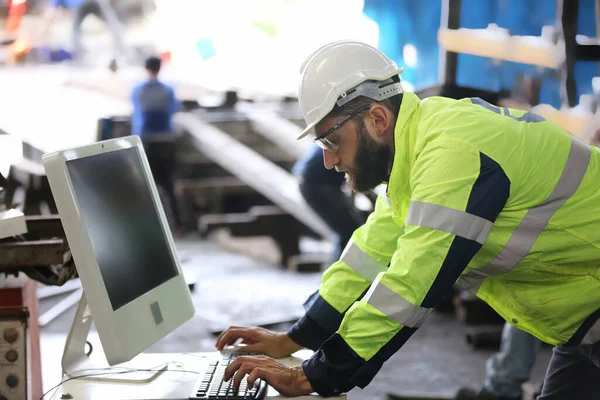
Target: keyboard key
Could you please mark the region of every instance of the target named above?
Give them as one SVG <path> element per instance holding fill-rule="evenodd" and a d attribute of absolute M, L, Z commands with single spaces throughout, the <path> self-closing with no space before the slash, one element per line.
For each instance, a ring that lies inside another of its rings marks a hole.
<path fill-rule="evenodd" d="M 261 380 L 258 380 L 252 388 L 248 388 L 247 375 L 242 379 L 238 390 L 233 390 L 233 378 L 226 382 L 223 381 L 224 372 L 227 366 L 237 355 L 226 355 L 222 360 L 211 362 L 203 375 L 198 378 L 193 394 L 189 398 L 192 400 L 199 399 L 206 400 L 210 399 L 227 400 L 262 400 L 266 394 L 266 385 L 264 382 L 260 392 L 260 396 L 256 399 Z"/>

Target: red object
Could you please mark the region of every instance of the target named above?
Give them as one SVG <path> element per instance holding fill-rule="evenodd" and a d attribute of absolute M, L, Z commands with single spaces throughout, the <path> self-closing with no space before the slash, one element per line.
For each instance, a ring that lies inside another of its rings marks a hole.
<path fill-rule="evenodd" d="M 164 51 L 160 53 L 160 58 L 163 63 L 167 63 L 171 61 L 171 51 Z"/>
<path fill-rule="evenodd" d="M 42 394 L 40 348 L 39 325 L 38 320 L 39 316 L 37 292 L 37 285 L 35 281 L 29 280 L 22 288 L 4 288 L 0 289 L 0 307 L 25 307 L 29 311 L 28 332 L 28 348 L 27 353 L 28 363 L 28 380 L 32 399 L 40 399 Z"/>
<path fill-rule="evenodd" d="M 6 33 L 14 33 L 20 28 L 21 24 L 22 17 L 26 11 L 26 0 L 8 0 L 9 4 L 9 10 L 8 19 L 6 25 Z"/>

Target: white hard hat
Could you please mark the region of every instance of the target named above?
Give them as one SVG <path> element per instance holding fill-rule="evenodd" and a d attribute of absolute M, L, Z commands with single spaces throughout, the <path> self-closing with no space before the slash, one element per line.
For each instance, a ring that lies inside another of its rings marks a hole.
<path fill-rule="evenodd" d="M 365 43 L 354 41 L 338 41 L 326 45 L 318 49 L 307 58 L 301 67 L 301 78 L 298 97 L 301 110 L 307 125 L 298 139 L 305 137 L 334 107 L 336 103 L 342 105 L 359 95 L 363 95 L 377 100 L 381 100 L 403 92 L 399 82 L 393 82 L 380 89 L 381 82 L 369 86 L 367 81 L 385 81 L 396 75 L 400 74 L 403 70 L 379 50 Z M 347 92 L 351 89 L 357 89 L 351 94 Z"/>

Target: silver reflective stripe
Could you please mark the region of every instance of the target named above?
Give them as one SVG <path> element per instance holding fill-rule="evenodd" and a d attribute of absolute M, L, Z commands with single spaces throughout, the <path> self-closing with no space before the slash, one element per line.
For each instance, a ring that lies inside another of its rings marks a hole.
<path fill-rule="evenodd" d="M 507 243 L 497 256 L 488 265 L 476 270 L 473 270 L 462 276 L 458 283 L 460 287 L 474 292 L 478 290 L 485 278 L 507 272 L 520 263 L 523 258 L 528 254 L 539 236 L 543 231 L 556 211 L 577 191 L 585 175 L 591 155 L 591 150 L 589 146 L 572 136 L 569 155 L 558 182 L 549 197 L 540 205 L 530 209 L 512 234 Z"/>
<path fill-rule="evenodd" d="M 413 328 L 420 327 L 432 310 L 433 309 L 423 308 L 414 305 L 404 298 L 391 290 L 383 284 L 377 279 L 371 286 L 364 298 L 368 303 L 386 315 L 391 319 L 405 326 Z"/>
<path fill-rule="evenodd" d="M 492 228 L 492 222 L 478 216 L 465 212 L 435 204 L 416 201 L 411 201 L 409 208 L 406 224 L 416 226 L 425 227 L 451 233 L 464 238 L 483 244 Z"/>
<path fill-rule="evenodd" d="M 486 276 L 479 273 L 478 270 L 472 270 L 466 274 L 462 275 L 456 283 L 457 286 L 474 294 L 476 294 L 484 280 Z"/>
<path fill-rule="evenodd" d="M 370 282 L 373 282 L 379 273 L 387 270 L 387 266 L 379 263 L 364 252 L 350 240 L 339 259 L 349 266 L 353 270 Z"/>
<path fill-rule="evenodd" d="M 392 205 L 392 199 L 389 197 L 385 196 L 385 198 L 388 204 Z"/>
<path fill-rule="evenodd" d="M 597 342 L 600 341 L 600 320 L 597 320 L 590 328 L 586 334 L 583 338 L 581 344 L 592 344 Z"/>

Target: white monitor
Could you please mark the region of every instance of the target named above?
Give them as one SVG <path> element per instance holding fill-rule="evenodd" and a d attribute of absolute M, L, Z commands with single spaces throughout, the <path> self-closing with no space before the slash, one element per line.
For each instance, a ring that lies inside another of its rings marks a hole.
<path fill-rule="evenodd" d="M 193 317 L 194 309 L 188 287 L 185 281 L 164 211 L 139 137 L 133 136 L 109 140 L 43 155 L 43 163 L 72 254 L 83 288 L 83 295 L 63 354 L 63 372 L 72 376 L 93 366 L 84 351 L 88 331 L 93 317 L 107 361 L 111 366 L 128 361 Z"/>

